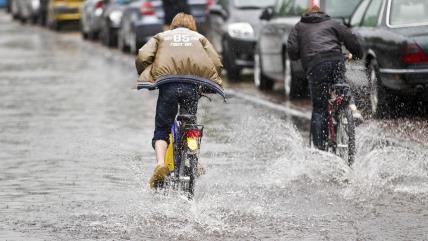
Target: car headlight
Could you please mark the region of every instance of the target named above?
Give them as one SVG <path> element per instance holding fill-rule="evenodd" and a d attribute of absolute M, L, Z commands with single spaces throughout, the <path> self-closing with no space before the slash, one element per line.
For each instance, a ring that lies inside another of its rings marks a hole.
<path fill-rule="evenodd" d="M 112 11 L 109 16 L 110 19 L 113 24 L 118 26 L 120 23 L 122 15 L 122 12 L 120 11 Z"/>
<path fill-rule="evenodd" d="M 40 6 L 40 1 L 38 0 L 32 0 L 31 3 L 32 9 L 34 10 L 38 10 Z"/>
<path fill-rule="evenodd" d="M 231 37 L 236 38 L 245 38 L 243 39 L 250 38 L 254 38 L 255 36 L 254 30 L 252 26 L 248 23 L 233 23 L 228 26 L 228 32 Z"/>

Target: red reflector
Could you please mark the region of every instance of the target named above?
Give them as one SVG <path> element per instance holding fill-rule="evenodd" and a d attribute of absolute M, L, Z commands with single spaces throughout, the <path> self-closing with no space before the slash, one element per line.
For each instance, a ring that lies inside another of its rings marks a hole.
<path fill-rule="evenodd" d="M 189 138 L 198 138 L 202 136 L 202 134 L 201 130 L 197 129 L 190 129 L 185 131 L 185 136 Z"/>
<path fill-rule="evenodd" d="M 155 11 L 151 2 L 147 1 L 144 1 L 140 9 L 141 16 L 142 15 L 155 15 Z"/>
<path fill-rule="evenodd" d="M 402 54 L 400 58 L 402 62 L 406 63 L 407 64 L 412 64 L 425 62 L 426 64 L 428 61 L 428 56 L 424 51 L 418 44 L 414 43 L 410 44 L 408 44 L 402 47 Z"/>

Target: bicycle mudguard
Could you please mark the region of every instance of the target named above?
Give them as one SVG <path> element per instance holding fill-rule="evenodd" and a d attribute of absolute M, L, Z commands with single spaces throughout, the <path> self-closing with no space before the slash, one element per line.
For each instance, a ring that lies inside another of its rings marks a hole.
<path fill-rule="evenodd" d="M 158 78 L 155 83 L 145 82 L 137 82 L 137 90 L 146 89 L 150 90 L 154 90 L 165 84 L 174 83 L 188 83 L 202 86 L 206 91 L 208 93 L 212 93 L 217 94 L 223 97 L 223 98 L 226 103 L 226 96 L 224 91 L 222 87 L 218 84 L 210 80 L 203 78 L 195 76 L 189 75 L 169 75 Z"/>
<path fill-rule="evenodd" d="M 174 170 L 174 163 L 173 142 L 173 138 L 171 133 L 169 136 L 169 144 L 166 153 L 164 162 L 165 164 L 168 168 L 170 172 L 173 172 Z"/>

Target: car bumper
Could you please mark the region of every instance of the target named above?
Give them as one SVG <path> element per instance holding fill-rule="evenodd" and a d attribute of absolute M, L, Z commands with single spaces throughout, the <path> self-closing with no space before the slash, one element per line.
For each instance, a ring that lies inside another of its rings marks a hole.
<path fill-rule="evenodd" d="M 53 7 L 53 15 L 55 20 L 60 21 L 72 21 L 79 20 L 80 18 L 79 6 L 66 6 L 62 5 L 58 6 Z"/>
<path fill-rule="evenodd" d="M 380 72 L 383 85 L 389 89 L 395 91 L 405 94 L 411 95 L 416 94 L 422 94 L 428 95 L 428 68 L 423 69 L 380 69 Z"/>
<path fill-rule="evenodd" d="M 229 49 L 231 52 L 228 54 L 232 54 L 235 61 L 235 65 L 237 66 L 244 67 L 254 67 L 254 56 L 256 45 L 256 39 L 241 39 L 229 37 L 226 38 L 226 39 Z"/>

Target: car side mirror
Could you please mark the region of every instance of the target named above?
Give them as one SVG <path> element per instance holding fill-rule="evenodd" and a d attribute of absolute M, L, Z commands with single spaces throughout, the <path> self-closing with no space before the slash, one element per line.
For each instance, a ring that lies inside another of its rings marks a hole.
<path fill-rule="evenodd" d="M 209 9 L 209 13 L 215 15 L 221 16 L 224 20 L 225 19 L 227 18 L 227 14 L 225 10 L 219 5 L 217 4 L 212 5 Z"/>
<path fill-rule="evenodd" d="M 349 28 L 352 27 L 350 23 L 350 18 L 342 17 L 342 22 L 345 26 Z"/>
<path fill-rule="evenodd" d="M 270 21 L 272 19 L 273 15 L 273 9 L 272 7 L 268 7 L 266 8 L 265 8 L 259 18 L 262 20 Z"/>

